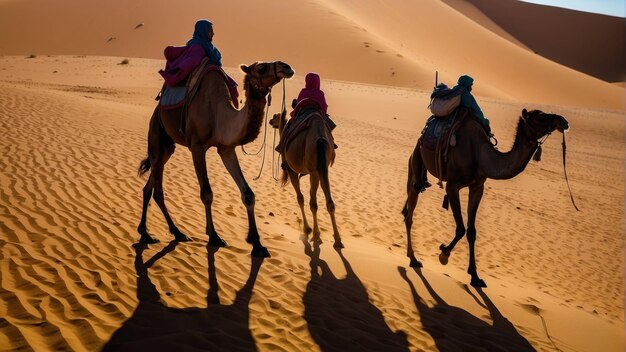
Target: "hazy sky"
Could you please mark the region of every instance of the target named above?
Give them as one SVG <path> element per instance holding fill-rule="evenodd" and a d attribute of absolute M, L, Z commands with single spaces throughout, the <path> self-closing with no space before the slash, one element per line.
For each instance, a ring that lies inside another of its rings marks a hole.
<path fill-rule="evenodd" d="M 573 9 L 582 11 L 598 13 L 621 17 L 626 17 L 626 9 L 624 0 L 523 0 L 524 2 L 528 2 Z"/>

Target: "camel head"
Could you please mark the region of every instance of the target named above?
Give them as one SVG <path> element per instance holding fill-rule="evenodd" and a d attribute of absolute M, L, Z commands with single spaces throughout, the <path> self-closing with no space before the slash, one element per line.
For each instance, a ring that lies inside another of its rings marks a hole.
<path fill-rule="evenodd" d="M 537 140 L 548 134 L 552 133 L 555 129 L 562 133 L 569 128 L 568 121 L 561 115 L 545 113 L 539 110 L 531 110 L 530 112 L 523 108 L 522 117 L 525 123 L 525 133 L 528 138 L 533 140 Z"/>
<path fill-rule="evenodd" d="M 246 75 L 244 79 L 244 90 L 250 88 L 264 96 L 268 93 L 270 89 L 282 79 L 286 78 L 287 79 L 292 77 L 295 73 L 291 66 L 281 61 L 276 61 L 274 62 L 256 62 L 250 65 L 241 65 L 240 68 Z"/>
<path fill-rule="evenodd" d="M 276 129 L 280 130 L 282 126 L 284 126 L 286 118 L 286 110 L 283 110 L 283 111 L 279 113 L 275 113 L 272 118 L 269 122 L 270 126 L 271 126 Z"/>

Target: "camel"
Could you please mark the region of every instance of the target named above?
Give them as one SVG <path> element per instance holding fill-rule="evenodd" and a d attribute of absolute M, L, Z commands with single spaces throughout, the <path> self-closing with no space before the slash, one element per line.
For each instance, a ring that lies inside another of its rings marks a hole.
<path fill-rule="evenodd" d="M 407 191 L 407 199 L 402 211 L 407 233 L 407 255 L 410 259 L 410 267 L 422 267 L 421 263 L 416 259 L 412 248 L 411 231 L 414 212 L 420 192 L 424 190 L 426 170 L 447 183 L 445 189 L 456 224 L 456 232 L 452 242 L 447 245 L 441 244 L 439 259 L 443 265 L 447 264 L 448 258 L 459 240 L 466 234 L 469 245 L 469 260 L 468 273 L 471 277 L 471 285 L 477 287 L 486 287 L 485 283 L 478 275 L 475 261 L 474 248 L 476 237 L 475 219 L 487 179 L 511 179 L 522 172 L 541 143 L 540 139 L 556 130 L 562 133 L 569 128 L 568 122 L 563 116 L 545 113 L 539 110 L 528 111 L 523 109 L 517 128 L 514 144 L 509 152 L 504 153 L 497 150 L 491 143 L 480 123 L 471 118 L 465 118 L 456 133 L 456 145 L 448 150 L 448 160 L 441 175 L 437 172 L 437 160 L 434 152 L 425 148 L 418 142 L 409 160 Z M 459 189 L 469 187 L 467 232 L 464 226 L 459 195 Z"/>
<path fill-rule="evenodd" d="M 283 160 L 282 187 L 289 179 L 295 191 L 303 220 L 303 229 L 305 236 L 313 232 L 314 240 L 320 240 L 320 231 L 318 225 L 317 212 L 318 208 L 317 201 L 317 191 L 320 184 L 326 199 L 326 206 L 332 222 L 334 242 L 334 248 L 343 248 L 335 217 L 335 205 L 332 198 L 329 179 L 329 168 L 335 160 L 334 140 L 330 130 L 324 121 L 324 115 L 320 110 L 310 117 L 310 125 L 303 131 L 295 135 L 288 143 L 282 155 Z M 300 188 L 300 176 L 310 174 L 310 207 L 313 218 L 313 230 L 308 224 L 304 210 L 304 197 Z M 282 144 L 286 142 L 282 140 L 286 119 L 286 110 L 274 115 L 270 122 L 271 126 L 278 129 Z"/>
<path fill-rule="evenodd" d="M 242 201 L 247 211 L 249 229 L 246 241 L 253 245 L 252 257 L 270 257 L 269 251 L 261 245 L 254 214 L 255 196 L 244 177 L 234 147 L 246 144 L 256 139 L 260 132 L 270 89 L 282 79 L 291 78 L 295 72 L 287 63 L 277 62 L 257 62 L 248 66 L 241 64 L 240 68 L 245 74 L 243 81 L 246 101 L 243 107 L 239 110 L 234 107 L 226 84 L 218 72 L 212 71 L 202 77 L 197 94 L 189 104 L 186 127 L 183 135 L 180 132 L 182 109 L 164 110 L 157 106 L 150 121 L 148 136 L 148 157 L 141 162 L 138 172 L 140 176 L 152 169 L 151 173 L 143 189 L 143 204 L 142 215 L 138 230 L 140 236 L 139 243 L 155 243 L 159 241 L 149 234 L 146 225 L 147 208 L 152 196 L 165 217 L 170 231 L 177 241 L 186 242 L 192 240 L 179 230 L 166 209 L 162 185 L 164 166 L 174 152 L 176 143 L 186 147 L 191 151 L 195 170 L 200 187 L 200 197 L 206 210 L 206 233 L 209 237 L 208 245 L 224 248 L 227 244 L 217 233 L 213 222 L 211 210 L 213 195 L 207 174 L 205 154 L 210 147 L 216 147 L 224 165 L 239 188 Z"/>

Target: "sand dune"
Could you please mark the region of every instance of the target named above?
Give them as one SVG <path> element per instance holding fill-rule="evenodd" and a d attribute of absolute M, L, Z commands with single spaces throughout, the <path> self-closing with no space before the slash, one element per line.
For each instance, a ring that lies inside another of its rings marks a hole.
<path fill-rule="evenodd" d="M 444 0 L 445 3 L 452 7 L 460 13 L 478 23 L 490 31 L 516 44 L 521 47 L 528 49 L 527 46 L 512 35 L 486 15 L 478 8 L 473 4 L 465 0 Z"/>
<path fill-rule="evenodd" d="M 247 223 L 237 189 L 213 150 L 206 155 L 215 198 L 213 210 L 217 228 L 230 246 L 216 251 L 206 247 L 204 213 L 189 152 L 180 147 L 167 165 L 164 185 L 169 208 L 178 226 L 195 240 L 191 243 L 173 244 L 158 207 L 150 207 L 148 220 L 151 231 L 162 242 L 148 247 L 135 246 L 144 179 L 135 176 L 139 160 L 145 156 L 148 121 L 160 83 L 155 71 L 162 61 L 131 58 L 128 65 L 120 65 L 121 57 L 0 57 L 0 167 L 0 349 L 79 350 L 185 347 L 274 350 L 370 349 L 383 346 L 392 350 L 433 350 L 499 348 L 514 350 L 619 351 L 624 349 L 623 243 L 624 157 L 624 114 L 601 109 L 525 104 L 493 99 L 482 99 L 504 151 L 510 147 L 521 107 L 538 108 L 564 115 L 573 126 L 568 134 L 568 173 L 581 213 L 572 208 L 563 179 L 559 135 L 547 139 L 541 163 L 531 163 L 523 174 L 511 181 L 489 181 L 479 216 L 477 250 L 479 270 L 490 287 L 480 291 L 466 286 L 467 245 L 460 244 L 445 268 L 437 261 L 437 245 L 450 240 L 454 231 L 452 216 L 439 208 L 443 192 L 433 187 L 420 197 L 415 222 L 414 248 L 426 267 L 421 272 L 406 268 L 404 224 L 399 213 L 405 196 L 406 161 L 425 122 L 428 94 L 417 90 L 335 81 L 324 82 L 331 113 L 339 125 L 335 132 L 339 155 L 330 172 L 339 226 L 346 248 L 339 253 L 332 248 L 331 226 L 325 210 L 320 210 L 323 244 L 302 241 L 296 199 L 291 187 L 279 188 L 266 168 L 260 181 L 251 181 L 260 166 L 260 159 L 240 156 L 243 170 L 257 196 L 256 213 L 262 240 L 274 256 L 261 262 L 251 260 L 245 238 Z M 287 82 L 288 98 L 304 83 L 300 75 Z M 237 70 L 227 69 L 239 80 Z"/>
<path fill-rule="evenodd" d="M 88 1 L 78 4 L 67 0 L 45 3 L 27 0 L 0 2 L 0 55 L 24 55 L 71 54 L 161 58 L 164 45 L 183 45 L 189 38 L 193 24 L 198 17 L 210 17 L 215 23 L 215 42 L 224 55 L 224 65 L 231 67 L 261 59 L 268 60 L 280 59 L 289 62 L 300 72 L 318 71 L 324 78 L 431 90 L 436 69 L 441 73 L 441 79 L 452 85 L 460 74 L 469 73 L 476 78 L 476 95 L 528 102 L 615 109 L 624 109 L 623 89 L 561 66 L 512 43 L 441 2 L 427 1 L 393 1 L 360 3 L 356 7 L 352 1 L 331 1 L 319 0 L 295 4 L 289 1 L 234 1 L 224 2 L 189 1 L 177 8 L 175 20 L 168 9 L 170 4 L 164 1 L 140 2 L 130 6 L 119 0 L 100 2 Z M 40 35 L 42 27 L 46 29 L 46 35 Z"/>
<path fill-rule="evenodd" d="M 626 74 L 626 44 L 624 18 L 590 13 L 549 6 L 540 5 L 514 0 L 466 0 L 458 1 L 445 1 L 464 14 L 468 7 L 475 6 L 480 14 L 473 18 L 482 25 L 508 39 L 514 38 L 513 42 L 519 41 L 538 54 L 561 64 L 609 82 L 623 81 Z M 500 31 L 494 31 L 492 21 L 496 23 Z M 487 15 L 488 20 L 480 17 Z"/>

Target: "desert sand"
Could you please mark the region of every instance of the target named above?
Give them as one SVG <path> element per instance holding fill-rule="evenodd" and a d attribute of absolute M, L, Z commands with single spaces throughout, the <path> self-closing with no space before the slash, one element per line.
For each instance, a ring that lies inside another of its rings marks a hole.
<path fill-rule="evenodd" d="M 336 251 L 322 193 L 318 194 L 322 244 L 312 243 L 302 236 L 300 214 L 292 186 L 282 188 L 272 177 L 272 130 L 268 130 L 267 162 L 260 179 L 254 181 L 262 160 L 238 152 L 244 173 L 256 196 L 256 214 L 262 241 L 273 256 L 262 261 L 251 259 L 246 241 L 247 221 L 238 190 L 213 149 L 207 153 L 208 173 L 215 196 L 213 210 L 216 227 L 229 246 L 218 250 L 207 246 L 203 207 L 189 151 L 180 146 L 166 167 L 164 187 L 169 209 L 176 223 L 194 242 L 177 244 L 173 239 L 157 206 L 150 206 L 147 225 L 160 244 L 136 245 L 144 178 L 136 176 L 138 164 L 146 155 L 146 136 L 155 96 L 162 83 L 157 71 L 165 64 L 159 56 L 164 44 L 183 43 L 203 4 L 191 2 L 169 35 L 155 24 L 169 14 L 141 2 L 129 13 L 121 2 L 106 2 L 99 13 L 90 2 L 68 10 L 69 2 L 61 2 L 53 9 L 46 3 L 4 1 L 0 25 L 0 141 L 0 350 L 132 350 L 140 349 L 271 350 L 495 350 L 624 351 L 624 139 L 624 89 L 546 60 L 474 21 L 485 14 L 475 13 L 472 20 L 441 2 L 386 3 L 377 10 L 390 16 L 387 27 L 367 16 L 375 2 L 363 2 L 359 9 L 349 9 L 350 2 L 316 1 L 283 9 L 284 3 L 250 2 L 257 15 L 242 13 L 241 30 L 235 31 L 229 6 L 242 6 L 237 1 L 214 9 L 205 16 L 220 24 L 215 40 L 224 55 L 227 72 L 241 82 L 237 64 L 278 58 L 293 65 L 298 74 L 285 84 L 288 102 L 304 84 L 304 74 L 312 69 L 321 73 L 330 111 L 338 126 L 334 133 L 339 149 L 330 176 L 344 250 Z M 563 175 L 560 132 L 545 141 L 542 162 L 531 162 L 521 175 L 508 181 L 488 181 L 477 221 L 478 238 L 476 246 L 478 269 L 488 288 L 469 287 L 467 241 L 461 241 L 445 267 L 438 262 L 438 245 L 452 240 L 455 228 L 451 214 L 440 207 L 444 192 L 434 186 L 420 196 L 415 216 L 413 247 L 425 267 L 417 271 L 408 266 L 404 225 L 400 211 L 406 197 L 407 160 L 428 117 L 427 106 L 434 67 L 448 84 L 465 71 L 480 79 L 475 92 L 504 150 L 510 149 L 521 108 L 538 109 L 566 116 L 572 128 L 567 132 L 567 172 L 580 213 L 572 207 Z M 451 47 L 426 40 L 427 18 L 460 26 L 452 29 L 466 32 L 468 57 L 454 60 Z M 20 9 L 30 9 L 32 17 L 52 23 L 49 46 L 35 38 L 38 51 L 26 39 L 32 26 L 19 33 L 11 24 L 22 20 Z M 247 50 L 240 35 L 255 27 L 246 20 L 280 10 L 288 13 L 267 30 L 273 40 L 246 39 Z M 321 18 L 327 23 L 308 43 L 317 49 L 304 53 L 295 38 L 308 37 L 307 28 Z M 471 54 L 472 40 L 483 41 L 490 55 Z M 410 22 L 392 8 L 402 6 L 422 20 Z M 278 112 L 282 94 L 276 86 L 270 113 Z M 297 28 L 296 13 L 313 13 Z M 249 147 L 260 148 L 264 131 Z M 558 91 L 554 80 L 570 83 Z M 389 76 L 389 66 L 405 70 Z M 289 22 L 291 30 L 280 28 L 280 20 Z M 65 22 L 48 14 L 63 12 Z M 308 202 L 308 178 L 302 184 Z M 79 32 L 66 23 L 86 29 Z M 93 15 L 81 17 L 88 8 Z"/>

